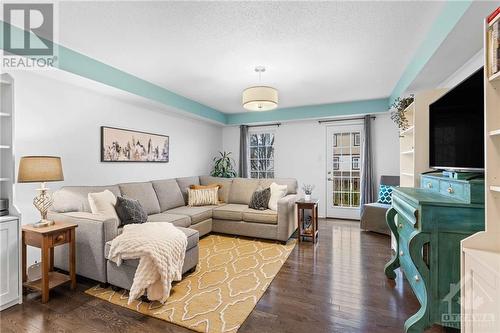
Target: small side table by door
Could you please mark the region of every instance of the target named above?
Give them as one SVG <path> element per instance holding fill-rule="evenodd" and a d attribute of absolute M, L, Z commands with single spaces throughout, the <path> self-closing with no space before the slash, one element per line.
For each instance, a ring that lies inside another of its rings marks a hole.
<path fill-rule="evenodd" d="M 300 199 L 296 201 L 298 220 L 298 239 L 300 243 L 303 237 L 307 237 L 311 238 L 313 243 L 316 243 L 318 236 L 318 207 L 319 199 L 311 199 L 307 201 L 304 199 Z M 305 210 L 311 210 L 311 224 L 306 229 L 305 224 Z"/>
<path fill-rule="evenodd" d="M 23 286 L 30 289 L 41 291 L 42 295 L 42 303 L 46 303 L 49 299 L 49 290 L 54 288 L 64 283 L 71 281 L 71 289 L 76 289 L 76 256 L 75 251 L 76 243 L 75 234 L 76 224 L 61 222 L 56 221 L 54 225 L 45 227 L 35 228 L 31 225 L 24 225 L 22 228 L 22 272 Z M 27 282 L 26 267 L 26 253 L 27 245 L 36 247 L 41 249 L 41 256 L 42 274 L 41 279 L 29 282 Z M 69 275 L 53 271 L 54 257 L 54 247 L 64 244 L 69 244 Z"/>

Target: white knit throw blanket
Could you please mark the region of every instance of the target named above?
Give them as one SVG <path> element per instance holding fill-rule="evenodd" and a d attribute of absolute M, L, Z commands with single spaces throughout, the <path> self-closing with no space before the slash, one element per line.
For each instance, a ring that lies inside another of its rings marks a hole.
<path fill-rule="evenodd" d="M 150 222 L 142 224 L 130 224 L 124 226 L 122 234 L 118 236 L 112 241 L 110 251 L 108 257 L 120 267 L 122 260 L 135 259 L 139 259 L 139 264 L 137 268 L 129 295 L 128 304 L 142 295 L 147 291 L 147 296 L 149 300 L 157 300 L 164 303 L 169 296 L 172 282 L 181 280 L 182 276 L 182 271 L 187 245 L 187 238 L 184 233 L 168 222 Z"/>

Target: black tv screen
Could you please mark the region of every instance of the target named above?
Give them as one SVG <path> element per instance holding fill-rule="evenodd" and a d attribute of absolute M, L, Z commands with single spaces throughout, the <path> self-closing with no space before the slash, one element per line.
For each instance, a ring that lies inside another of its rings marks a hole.
<path fill-rule="evenodd" d="M 484 96 L 483 69 L 481 68 L 429 106 L 430 134 L 430 145 L 429 149 L 430 155 L 430 167 L 435 169 L 458 170 L 484 170 Z"/>

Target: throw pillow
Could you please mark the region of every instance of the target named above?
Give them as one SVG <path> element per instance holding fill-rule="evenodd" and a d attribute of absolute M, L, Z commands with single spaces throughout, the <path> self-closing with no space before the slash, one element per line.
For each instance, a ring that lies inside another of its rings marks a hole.
<path fill-rule="evenodd" d="M 218 186 L 213 188 L 201 189 L 188 189 L 188 206 L 197 206 L 214 205 L 218 205 Z"/>
<path fill-rule="evenodd" d="M 105 216 L 115 218 L 118 220 L 119 218 L 115 210 L 116 198 L 112 192 L 108 190 L 104 190 L 103 192 L 92 193 L 88 193 L 88 199 L 92 214 L 101 214 Z"/>
<path fill-rule="evenodd" d="M 387 185 L 383 185 L 381 184 L 379 188 L 379 197 L 377 202 L 379 203 L 386 204 L 392 204 L 392 187 Z"/>
<path fill-rule="evenodd" d="M 146 223 L 148 216 L 145 210 L 138 200 L 118 196 L 115 208 L 118 215 L 121 221 L 120 226 L 131 224 Z"/>
<path fill-rule="evenodd" d="M 270 187 L 265 189 L 256 189 L 252 195 L 249 205 L 249 209 L 250 208 L 258 210 L 263 210 L 268 209 L 269 200 L 271 196 L 271 191 Z"/>
<path fill-rule="evenodd" d="M 273 182 L 270 186 L 271 195 L 270 198 L 268 206 L 271 210 L 277 211 L 278 201 L 286 195 L 287 191 L 287 185 L 279 185 Z"/>
<path fill-rule="evenodd" d="M 202 185 L 190 185 L 189 189 L 195 189 L 193 190 L 202 189 L 209 189 L 217 187 L 219 191 L 218 194 L 218 203 L 224 203 L 224 201 L 220 198 L 221 196 L 220 191 L 223 187 L 223 185 L 222 184 L 212 183 L 214 184 Z"/>
<path fill-rule="evenodd" d="M 189 189 L 208 189 L 216 187 L 221 188 L 222 188 L 222 185 L 220 184 L 210 184 L 208 185 L 190 185 Z"/>

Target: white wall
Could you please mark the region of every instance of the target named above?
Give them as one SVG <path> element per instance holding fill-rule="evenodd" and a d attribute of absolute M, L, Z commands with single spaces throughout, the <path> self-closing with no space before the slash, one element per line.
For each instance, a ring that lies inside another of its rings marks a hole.
<path fill-rule="evenodd" d="M 452 88 L 469 76 L 479 69 L 480 67 L 484 65 L 484 50 L 482 49 L 471 58 L 455 72 L 438 85 L 438 88 Z"/>
<path fill-rule="evenodd" d="M 299 187 L 305 183 L 316 185 L 313 196 L 320 198 L 320 216 L 325 216 L 326 212 L 326 125 L 320 125 L 316 119 L 307 121 L 286 122 L 276 129 L 275 146 L 275 177 L 292 177 L 298 179 Z M 378 186 L 378 181 L 381 175 L 399 175 L 399 134 L 388 113 L 378 114 L 373 122 L 373 138 L 374 174 Z M 237 163 L 239 156 L 239 130 L 237 126 L 223 128 L 223 149 L 232 152 Z"/>
<path fill-rule="evenodd" d="M 175 113 L 169 112 L 163 107 L 145 103 L 146 107 L 140 102 L 129 102 L 109 94 L 110 87 L 100 87 L 98 83 L 92 82 L 92 90 L 83 87 L 86 79 L 76 77 L 81 86 L 28 72 L 17 72 L 12 74 L 15 80 L 15 147 L 17 158 L 24 155 L 54 155 L 62 157 L 65 181 L 47 184 L 53 189 L 66 185 L 98 185 L 206 174 L 210 171 L 213 156 L 222 148 L 222 127 L 205 121 L 183 117 Z M 100 129 L 102 125 L 127 128 L 156 133 L 170 135 L 170 163 L 100 163 Z M 39 184 L 16 184 L 16 203 L 23 215 L 23 224 L 39 221 L 39 215 L 32 202 Z M 29 252 L 29 261 L 38 260 L 38 250 Z M 129 96 L 130 101 L 135 101 L 139 97 Z"/>

